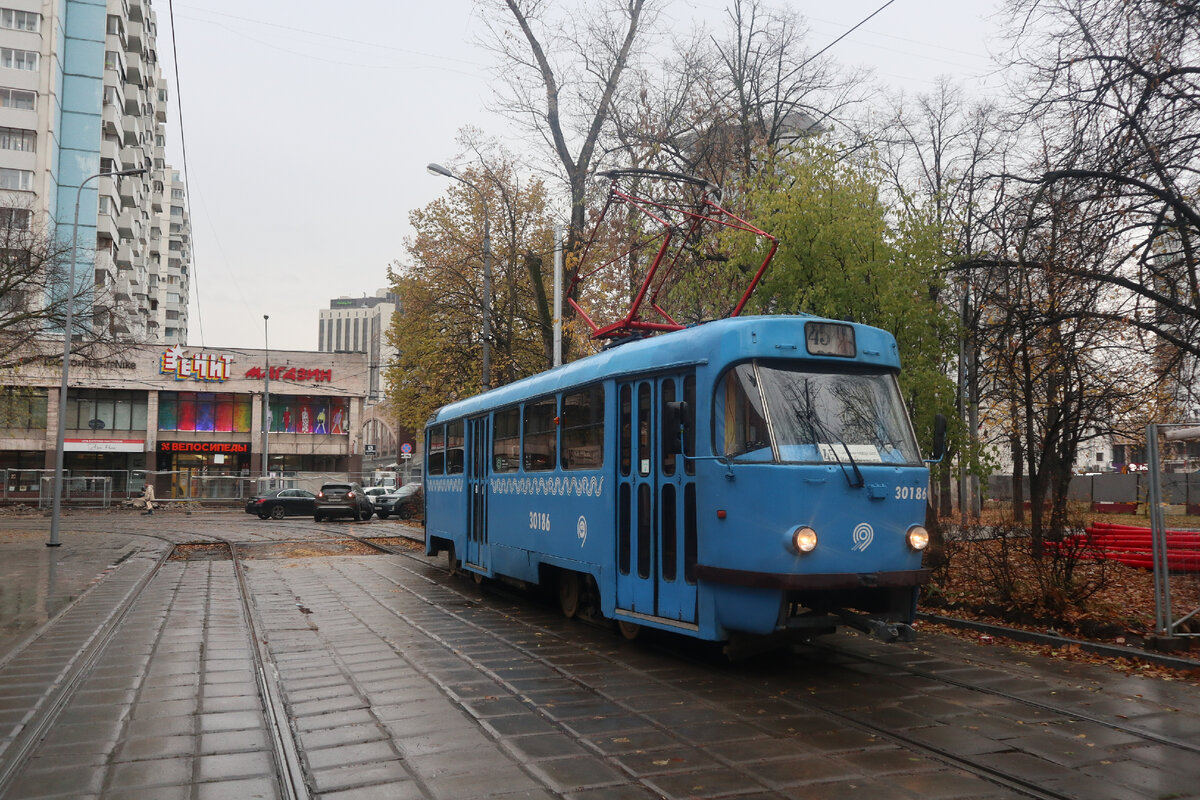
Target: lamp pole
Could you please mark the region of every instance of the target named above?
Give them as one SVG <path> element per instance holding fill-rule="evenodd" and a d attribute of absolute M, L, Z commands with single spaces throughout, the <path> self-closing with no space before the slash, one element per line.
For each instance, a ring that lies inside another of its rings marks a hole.
<path fill-rule="evenodd" d="M 64 461 L 65 419 L 66 414 L 69 374 L 69 367 L 73 322 L 73 303 L 75 290 L 75 270 L 78 227 L 82 190 L 87 183 L 102 176 L 118 177 L 143 174 L 147 172 L 146 167 L 112 172 L 101 172 L 88 176 L 79 185 L 75 204 L 71 246 L 66 293 L 66 304 L 64 318 L 64 339 L 57 427 L 54 484 L 50 539 L 47 543 L 48 548 L 62 545 L 59 539 Z"/>
<path fill-rule="evenodd" d="M 264 357 L 265 363 L 262 426 L 262 435 L 263 439 L 262 446 L 262 473 L 264 479 L 269 478 L 269 430 L 271 422 L 271 415 L 269 403 L 269 383 L 270 377 L 268 327 L 269 315 L 264 315 Z M 263 492 L 269 490 L 269 484 L 262 489 Z"/>
<path fill-rule="evenodd" d="M 454 179 L 473 189 L 479 196 L 482 204 L 484 216 L 483 251 L 484 266 L 483 283 L 483 301 L 482 320 L 483 324 L 482 343 L 482 391 L 487 392 L 491 389 L 490 366 L 490 342 L 491 266 L 490 225 L 486 197 L 478 187 L 440 164 L 430 163 L 426 168 L 430 173 Z"/>

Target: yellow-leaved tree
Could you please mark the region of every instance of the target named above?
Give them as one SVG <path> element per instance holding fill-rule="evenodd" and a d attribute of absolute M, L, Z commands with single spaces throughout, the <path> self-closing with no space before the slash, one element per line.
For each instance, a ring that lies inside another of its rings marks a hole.
<path fill-rule="evenodd" d="M 484 296 L 484 237 L 485 213 L 490 226 L 491 261 L 490 344 L 492 386 L 499 386 L 546 369 L 549 317 L 545 304 L 552 280 L 553 224 L 543 183 L 535 180 L 520 182 L 509 164 L 460 170 L 462 181 L 450 183 L 444 196 L 409 214 L 416 235 L 406 243 L 408 258 L 389 267 L 389 279 L 400 303 L 387 337 L 399 353 L 386 370 L 389 399 L 402 425 L 420 432 L 431 413 L 443 404 L 478 393 L 482 385 L 482 347 Z"/>

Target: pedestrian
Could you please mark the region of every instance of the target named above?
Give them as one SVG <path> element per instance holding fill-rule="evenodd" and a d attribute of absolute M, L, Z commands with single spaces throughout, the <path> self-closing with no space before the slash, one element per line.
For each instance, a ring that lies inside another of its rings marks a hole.
<path fill-rule="evenodd" d="M 146 509 L 141 513 L 144 515 L 152 515 L 154 511 L 155 494 L 153 484 L 148 481 L 144 484 L 141 500 L 144 504 Z"/>

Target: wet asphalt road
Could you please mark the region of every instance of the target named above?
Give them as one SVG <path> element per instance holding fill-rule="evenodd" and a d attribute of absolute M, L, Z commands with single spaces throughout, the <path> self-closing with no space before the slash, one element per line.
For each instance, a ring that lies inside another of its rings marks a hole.
<path fill-rule="evenodd" d="M 0 518 L 0 797 L 206 798 L 211 797 L 573 797 L 930 798 L 985 797 L 1178 798 L 1200 796 L 1200 689 L 926 634 L 914 645 L 887 645 L 848 633 L 825 638 L 821 644 L 729 665 L 714 648 L 655 634 L 627 643 L 608 628 L 566 619 L 543 599 L 453 576 L 417 550 L 373 555 L 344 536 L 420 536 L 420 528 L 392 521 L 314 524 L 310 518 L 265 522 L 240 512 L 164 512 L 146 518 L 129 512 L 72 512 L 64 518 L 62 548 L 44 547 L 48 521 L 41 517 Z M 186 558 L 164 560 L 175 544 L 219 540 L 237 543 L 243 579 L 223 548 L 191 548 Z"/>

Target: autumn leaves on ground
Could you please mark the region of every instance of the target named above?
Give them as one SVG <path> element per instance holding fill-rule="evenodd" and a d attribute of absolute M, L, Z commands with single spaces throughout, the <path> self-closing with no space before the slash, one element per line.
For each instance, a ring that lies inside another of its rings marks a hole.
<path fill-rule="evenodd" d="M 1053 631 L 1064 636 L 1117 644 L 1136 644 L 1154 634 L 1156 606 L 1152 571 L 1096 557 L 1096 551 L 1085 546 L 1048 549 L 1039 560 L 1032 556 L 1030 539 L 1008 514 L 988 513 L 967 526 L 950 529 L 943 562 L 934 566 L 933 581 L 922 594 L 921 608 L 931 613 L 1043 632 Z M 1200 573 L 1178 573 L 1171 576 L 1171 598 L 1173 617 L 1177 620 L 1200 606 Z M 1086 526 L 1096 522 L 1149 527 L 1146 516 L 1079 514 L 1073 530 L 1081 533 Z M 1168 517 L 1168 528 L 1200 530 L 1200 517 Z M 1180 626 L 1182 631 L 1200 633 L 1200 620 L 1192 619 Z M 1200 649 L 1200 636 L 1190 651 L 1179 655 L 1196 657 Z"/>

